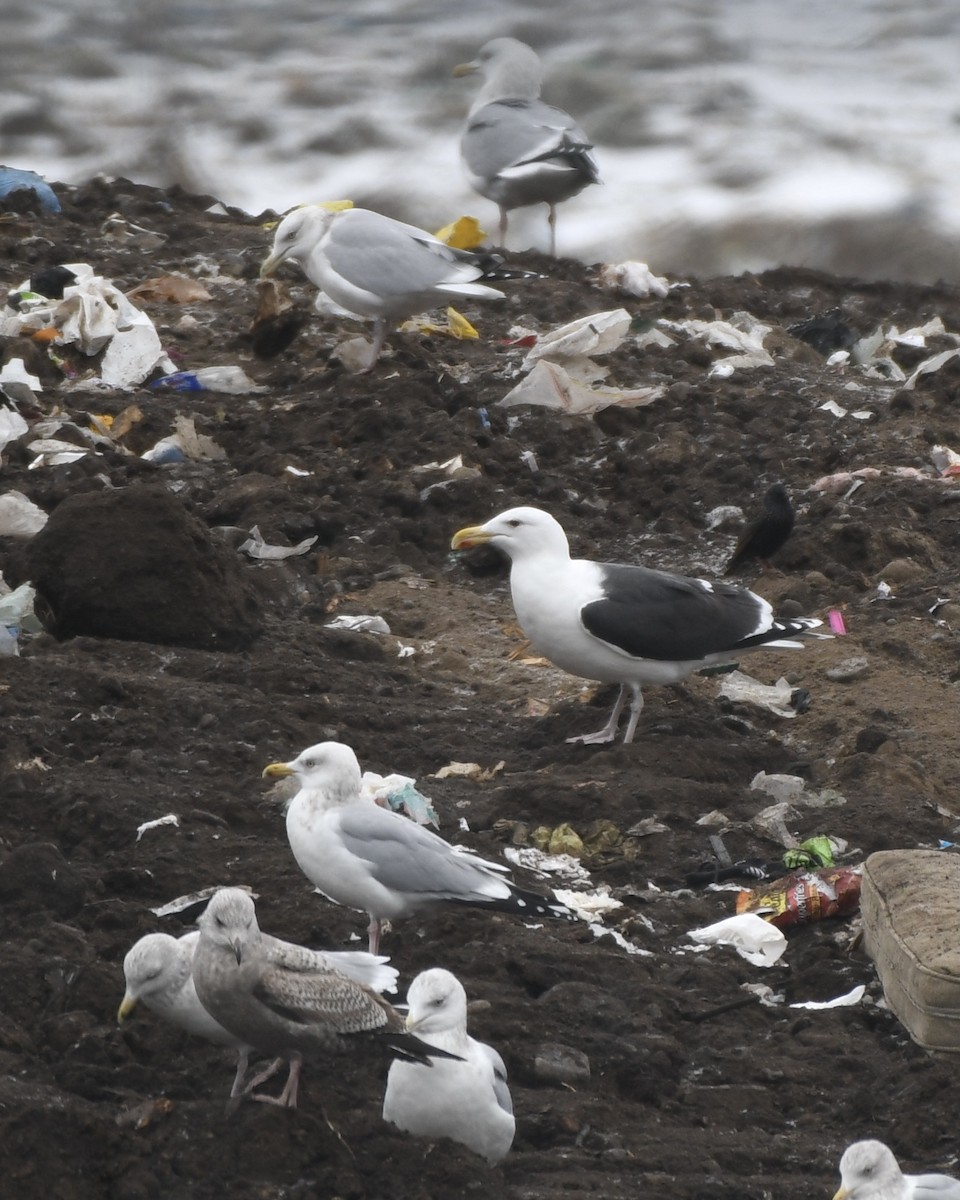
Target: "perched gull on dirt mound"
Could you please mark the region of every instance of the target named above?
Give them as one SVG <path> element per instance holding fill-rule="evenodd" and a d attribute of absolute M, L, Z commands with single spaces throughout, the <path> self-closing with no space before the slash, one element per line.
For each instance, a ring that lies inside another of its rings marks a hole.
<path fill-rule="evenodd" d="M 565 671 L 587 679 L 620 684 L 620 692 L 609 721 L 601 731 L 567 740 L 596 745 L 614 740 L 628 692 L 633 696 L 624 742 L 631 742 L 643 706 L 642 685 L 675 683 L 705 665 L 727 662 L 746 651 L 762 648 L 799 648 L 803 643 L 792 639 L 823 623 L 816 618 L 774 619 L 770 604 L 760 596 L 730 584 L 687 577 L 642 567 L 571 559 L 565 531 L 550 514 L 533 507 L 519 507 L 502 512 L 482 525 L 459 529 L 451 541 L 457 551 L 489 542 L 511 558 L 511 591 L 518 621 L 535 650 Z"/>
<path fill-rule="evenodd" d="M 280 962 L 271 955 L 271 940 L 259 930 L 254 902 L 244 890 L 228 887 L 216 892 L 199 920 L 200 933 L 192 969 L 198 998 L 214 1019 L 246 1045 L 289 1061 L 289 1077 L 279 1098 L 256 1095 L 256 1099 L 295 1108 L 302 1056 L 345 1049 L 362 1035 L 375 1038 L 394 1053 L 420 1063 L 428 1063 L 433 1055 L 449 1057 L 443 1050 L 434 1050 L 406 1031 L 402 1017 L 372 989 L 336 970 L 315 968 L 308 959 L 285 954 Z"/>
<path fill-rule="evenodd" d="M 537 54 L 527 45 L 513 38 L 496 38 L 483 46 L 474 61 L 456 66 L 454 76 L 481 72 L 484 83 L 471 108 L 461 140 L 461 156 L 473 189 L 498 204 L 500 216 L 500 246 L 505 245 L 508 210 L 540 203 L 549 205 L 550 255 L 556 255 L 556 205 L 573 196 L 600 179 L 587 136 L 569 114 L 540 100 L 542 70 Z"/>
<path fill-rule="evenodd" d="M 520 888 L 502 876 L 505 868 L 462 852 L 419 824 L 360 796 L 361 772 L 354 750 L 340 743 L 325 742 L 304 750 L 294 761 L 267 765 L 263 777 L 278 778 L 296 775 L 301 788 L 287 808 L 286 827 L 291 849 L 303 873 L 326 896 L 337 903 L 369 914 L 368 933 L 370 953 L 378 953 L 382 921 L 404 917 L 446 901 L 520 914 L 537 919 L 548 916 L 574 920 L 572 913 L 560 902 Z"/>
<path fill-rule="evenodd" d="M 477 281 L 485 272 L 478 256 L 451 248 L 427 232 L 368 210 L 353 208 L 334 210 L 319 204 L 292 210 L 277 227 L 271 252 L 260 268 L 261 278 L 271 274 L 287 259 L 297 263 L 311 282 L 349 312 L 374 318 L 375 332 L 371 366 L 383 347 L 388 321 L 396 321 L 462 297 L 486 299 L 503 298 L 503 292 Z"/>
<path fill-rule="evenodd" d="M 833 1200 L 960 1200 L 960 1181 L 942 1174 L 904 1175 L 893 1153 L 884 1143 L 876 1140 L 864 1140 L 850 1145 L 845 1151 L 840 1162 L 841 1185 Z"/>
<path fill-rule="evenodd" d="M 409 1133 L 429 1137 L 448 1137 L 470 1148 L 493 1165 L 505 1158 L 514 1140 L 515 1122 L 504 1062 L 497 1051 L 467 1034 L 467 1001 L 463 986 L 449 971 L 437 967 L 418 974 L 406 994 L 409 1008 L 406 1026 L 429 1044 L 456 1054 L 459 1060 L 435 1061 L 430 1069 L 397 1061 L 390 1066 L 383 1108 L 383 1118 Z"/>
<path fill-rule="evenodd" d="M 192 973 L 193 958 L 200 935 L 198 931 L 190 931 L 177 939 L 165 933 L 152 933 L 140 938 L 126 954 L 123 964 L 126 989 L 116 1017 L 121 1024 L 140 1002 L 167 1022 L 187 1032 L 238 1050 L 237 1071 L 231 1093 L 232 1098 L 243 1093 L 242 1085 L 248 1066 L 250 1045 L 232 1034 L 210 1015 L 197 996 Z M 397 970 L 386 965 L 389 960 L 362 951 L 334 952 L 315 951 L 263 934 L 264 950 L 271 962 L 295 970 L 338 972 L 378 992 L 396 991 Z M 251 1086 L 255 1086 L 268 1076 L 262 1075 Z"/>
<path fill-rule="evenodd" d="M 769 560 L 787 541 L 793 529 L 795 518 L 795 512 L 789 496 L 783 484 L 775 482 L 764 495 L 762 510 L 748 520 L 739 536 L 734 550 L 724 570 L 725 575 L 730 574 L 745 563 L 758 558 L 764 567 L 769 566 Z"/>

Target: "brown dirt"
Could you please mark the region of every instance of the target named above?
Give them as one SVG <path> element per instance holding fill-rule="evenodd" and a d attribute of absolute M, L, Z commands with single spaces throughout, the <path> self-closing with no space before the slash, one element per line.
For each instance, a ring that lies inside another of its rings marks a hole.
<path fill-rule="evenodd" d="M 169 270 L 195 275 L 218 263 L 210 304 L 146 304 L 172 357 L 185 368 L 240 362 L 265 394 L 66 391 L 60 371 L 28 349 L 44 378 L 43 406 L 116 415 L 134 399 L 144 413 L 122 444 L 68 466 L 30 470 L 23 442 L 4 453 L 3 489 L 19 488 L 49 512 L 80 494 L 162 485 L 203 526 L 259 527 L 271 543 L 319 536 L 313 551 L 277 564 L 237 560 L 262 616 L 262 635 L 237 652 L 83 633 L 63 641 L 42 633 L 2 664 L 0 1052 L 0 1157 L 10 1195 L 66 1200 L 387 1198 L 640 1196 L 753 1200 L 833 1194 L 840 1150 L 858 1135 L 887 1139 L 910 1168 L 950 1162 L 960 1096 L 955 1059 L 923 1053 L 882 1006 L 872 964 L 851 944 L 852 922 L 825 922 L 793 931 L 783 965 L 764 973 L 727 950 L 681 954 L 685 931 L 731 913 L 733 893 L 684 889 L 684 874 L 710 857 L 705 812 L 725 813 L 724 841 L 734 857 L 774 858 L 780 848 L 748 823 L 766 801 L 748 787 L 757 771 L 795 773 L 846 798 L 828 809 L 799 809 L 788 824 L 800 838 L 826 832 L 849 841 L 848 862 L 880 848 L 930 846 L 955 835 L 958 647 L 955 595 L 960 513 L 955 484 L 893 476 L 894 466 L 928 467 L 933 443 L 959 444 L 957 366 L 928 377 L 914 390 L 832 367 L 785 328 L 836 307 L 857 334 L 938 316 L 960 330 L 958 289 L 855 282 L 795 269 L 697 282 L 646 302 L 600 292 L 581 263 L 516 256 L 547 278 L 510 282 L 507 302 L 466 310 L 483 334 L 478 344 L 394 333 L 392 354 L 369 376 L 349 376 L 328 360 L 340 328 L 312 316 L 293 345 L 271 360 L 252 356 L 248 335 L 268 232 L 245 214 L 207 215 L 209 200 L 115 181 L 64 190 L 61 218 L 15 213 L 0 226 L 0 262 L 10 287 L 39 266 L 86 260 L 124 289 Z M 505 1055 L 519 1116 L 514 1151 L 494 1170 L 464 1149 L 407 1139 L 379 1119 L 385 1064 L 347 1055 L 305 1071 L 299 1112 L 249 1104 L 225 1119 L 230 1057 L 144 1016 L 117 1031 L 123 953 L 140 934 L 164 926 L 149 908 L 210 883 L 254 885 L 264 928 L 289 939 L 340 948 L 365 920 L 316 897 L 291 860 L 279 811 L 259 779 L 262 766 L 331 736 L 351 743 L 365 768 L 413 774 L 441 809 L 444 834 L 496 857 L 517 829 L 610 821 L 622 833 L 655 815 L 667 832 L 624 839 L 584 863 L 624 901 L 620 929 L 651 956 L 632 956 L 580 924 L 530 930 L 510 917 L 450 910 L 400 924 L 385 941 L 405 985 L 420 968 L 445 965 L 482 1001 L 471 1028 Z M 845 612 L 849 636 L 743 662 L 766 683 L 785 672 L 812 695 L 811 709 L 791 721 L 717 700 L 717 680 L 695 677 L 678 689 L 652 689 L 634 745 L 568 747 L 563 737 L 601 724 L 612 694 L 506 656 L 519 646 L 502 563 L 453 558 L 451 532 L 518 502 L 543 505 L 563 522 L 578 553 L 700 572 L 720 568 L 736 530 L 706 530 L 704 515 L 718 504 L 750 505 L 778 477 L 804 502 L 795 533 L 770 573 L 743 581 L 803 613 Z M 667 393 L 650 407 L 576 419 L 539 409 L 498 410 L 521 352 L 502 344 L 514 322 L 541 328 L 623 303 L 641 319 L 711 317 L 745 310 L 775 326 L 773 368 L 709 377 L 716 352 L 682 336 L 670 350 L 622 349 L 609 359 L 614 384 L 665 383 Z M 169 432 L 181 412 L 226 450 L 225 462 L 151 465 L 136 456 Z M 829 998 L 865 981 L 869 1004 L 825 1012 L 753 1005 L 697 1020 L 743 994 L 743 982 L 767 982 L 788 1001 Z M 560 1043 L 589 1055 L 590 1081 L 573 1087 L 547 1085 L 532 1067 L 540 1043 Z M 99 229 L 113 211 L 169 236 L 150 254 L 107 240 Z M 869 466 L 885 469 L 847 499 L 804 490 L 823 473 Z M 331 612 L 383 614 L 394 632 L 388 638 L 324 629 Z M 429 778 L 451 759 L 506 766 L 488 783 Z M 6 538 L 0 546 L 7 582 L 27 576 L 25 547 Z M 420 467 L 459 454 L 479 471 L 451 480 Z M 867 657 L 867 675 L 833 683 L 826 671 L 855 654 Z M 108 533 L 91 541 L 90 568 L 125 551 Z M 158 1097 L 172 1102 L 140 1128 L 130 1111 Z M 874 417 L 839 419 L 817 407 L 829 398 Z M 171 811 L 181 820 L 135 838 L 138 825 Z M 900 348 L 895 357 L 908 370 L 925 352 Z M 881 578 L 894 588 L 893 600 L 876 599 Z M 533 449 L 539 472 L 519 460 Z"/>

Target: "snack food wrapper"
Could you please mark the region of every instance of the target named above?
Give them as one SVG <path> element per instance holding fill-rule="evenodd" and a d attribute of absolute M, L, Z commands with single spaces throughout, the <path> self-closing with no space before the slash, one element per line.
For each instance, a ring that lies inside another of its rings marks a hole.
<path fill-rule="evenodd" d="M 859 909 L 862 867 L 851 867 L 831 867 L 813 871 L 796 871 L 751 891 L 744 890 L 738 894 L 736 912 L 757 912 L 777 928 L 784 929 L 831 917 L 845 917 Z"/>

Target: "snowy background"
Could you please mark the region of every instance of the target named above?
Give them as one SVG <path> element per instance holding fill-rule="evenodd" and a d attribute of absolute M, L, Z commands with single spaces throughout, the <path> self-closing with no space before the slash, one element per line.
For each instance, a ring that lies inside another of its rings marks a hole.
<path fill-rule="evenodd" d="M 639 258 L 661 271 L 716 274 L 790 263 L 869 277 L 960 281 L 960 2 L 920 0 L 908 5 L 877 0 L 673 0 L 597 0 L 593 3 L 479 0 L 467 7 L 448 0 L 206 0 L 54 0 L 6 0 L 0 53 L 0 163 L 38 171 L 50 180 L 75 184 L 101 172 L 164 186 L 179 183 L 255 213 L 313 200 L 347 198 L 432 229 L 468 212 L 496 231 L 496 207 L 468 190 L 458 161 L 458 135 L 479 80 L 451 78 L 451 70 L 491 37 L 509 34 L 531 43 L 545 61 L 544 98 L 571 111 L 595 141 L 603 181 L 560 208 L 560 251 L 591 261 Z M 546 245 L 545 211 L 536 209 L 513 216 L 509 246 Z"/>

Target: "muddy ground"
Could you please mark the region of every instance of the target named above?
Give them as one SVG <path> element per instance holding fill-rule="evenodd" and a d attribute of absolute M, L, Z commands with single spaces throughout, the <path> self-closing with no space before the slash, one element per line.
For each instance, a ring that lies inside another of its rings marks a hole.
<path fill-rule="evenodd" d="M 126 518 L 83 551 L 76 587 L 139 549 L 164 546 L 162 525 L 135 522 L 141 489 L 162 488 L 204 528 L 259 529 L 275 545 L 319 536 L 307 554 L 261 564 L 236 551 L 237 534 L 212 533 L 260 635 L 235 650 L 113 638 L 95 623 L 71 637 L 23 636 L 20 657 L 0 659 L 3 747 L 0 780 L 0 1158 L 10 1196 L 78 1200 L 512 1197 L 798 1198 L 833 1195 L 841 1149 L 860 1135 L 887 1139 L 907 1167 L 951 1167 L 956 1153 L 957 1059 L 924 1053 L 882 1005 L 874 968 L 855 943 L 856 918 L 793 929 L 782 963 L 765 972 L 725 948 L 691 954 L 684 933 L 733 912 L 734 893 L 683 886 L 719 832 L 733 858 L 775 859 L 783 849 L 750 821 L 770 800 L 748 786 L 758 771 L 792 773 L 840 797 L 788 815 L 790 833 L 844 838 L 848 863 L 881 848 L 932 846 L 956 836 L 959 484 L 936 477 L 931 447 L 960 445 L 957 360 L 908 389 L 876 373 L 835 365 L 787 329 L 833 310 L 855 336 L 939 318 L 960 331 L 960 291 L 852 281 L 795 269 L 685 283 L 649 300 L 600 291 L 593 268 L 529 254 L 512 257 L 542 277 L 508 282 L 505 302 L 464 307 L 482 335 L 477 343 L 398 333 L 372 375 L 347 375 L 330 354 L 350 326 L 311 314 L 293 344 L 271 358 L 252 353 L 257 268 L 271 240 L 260 216 L 207 213 L 211 199 L 116 182 L 61 189 L 62 216 L 12 212 L 0 222 L 0 276 L 9 288 L 40 267 L 85 260 L 124 290 L 169 271 L 202 278 L 213 299 L 185 306 L 143 301 L 172 359 L 184 369 L 238 363 L 266 392 L 243 394 L 97 391 L 82 375 L 97 363 L 65 356 L 72 379 L 25 342 L 4 345 L 44 379 L 31 421 L 60 406 L 77 421 L 138 405 L 143 415 L 118 442 L 69 465 L 30 469 L 29 434 L 3 452 L 2 490 L 19 489 L 52 515 L 62 503 L 126 488 Z M 565 822 L 588 838 L 602 820 L 620 832 L 583 863 L 624 905 L 606 921 L 647 954 L 632 954 L 578 922 L 531 929 L 512 917 L 452 909 L 399 924 L 384 940 L 405 988 L 417 970 L 440 964 L 457 973 L 473 1001 L 472 1032 L 499 1047 L 508 1065 L 518 1121 L 515 1148 L 497 1169 L 450 1143 L 432 1145 L 398 1134 L 379 1119 L 386 1062 L 365 1052 L 309 1065 L 294 1113 L 251 1103 L 225 1118 L 232 1057 L 141 1014 L 118 1031 L 123 953 L 141 933 L 179 926 L 150 909 L 202 886 L 243 882 L 256 888 L 264 929 L 314 946 L 349 947 L 366 919 L 317 897 L 296 868 L 260 769 L 326 737 L 347 740 L 367 769 L 413 775 L 440 809 L 443 834 L 497 858 L 511 841 Z M 576 553 L 716 573 L 736 540 L 736 521 L 708 530 L 706 515 L 720 504 L 750 508 L 774 479 L 785 480 L 801 509 L 795 533 L 767 573 L 753 568 L 739 579 L 795 613 L 843 612 L 847 637 L 745 659 L 741 666 L 766 684 L 785 674 L 811 701 L 794 720 L 719 699 L 717 678 L 694 677 L 679 688 L 651 688 L 634 744 L 587 748 L 563 740 L 602 724 L 614 696 L 519 656 L 505 567 L 492 556 L 458 559 L 448 550 L 451 533 L 517 503 L 542 504 L 565 524 Z M 539 330 L 622 303 L 644 325 L 749 312 L 771 326 L 772 367 L 710 375 L 727 351 L 680 332 L 673 347 L 638 349 L 632 339 L 606 359 L 614 386 L 665 385 L 651 406 L 575 417 L 540 408 L 499 409 L 525 350 L 504 344 L 514 324 Z M 179 413 L 224 449 L 224 460 L 151 465 L 138 456 L 171 431 Z M 551 1084 L 533 1063 L 542 1044 L 568 1046 L 588 1056 L 590 1078 Z M 110 213 L 167 236 L 147 251 L 102 232 Z M 30 576 L 30 543 L 3 538 L 0 555 L 8 584 Z M 878 467 L 851 495 L 809 490 L 823 474 Z M 384 615 L 390 636 L 324 628 L 336 613 Z M 504 767 L 485 782 L 430 777 L 452 760 Z M 864 1004 L 817 1013 L 788 1004 L 832 997 L 866 983 Z M 757 981 L 783 994 L 785 1004 L 721 1009 Z M 934 337 L 926 349 L 898 345 L 891 355 L 905 372 L 952 341 Z M 451 478 L 426 466 L 458 455 L 469 469 Z M 867 663 L 852 679 L 827 674 L 855 656 Z M 312 292 L 291 268 L 285 280 L 305 306 Z M 831 399 L 870 418 L 839 417 L 819 407 Z M 170 812 L 181 822 L 137 834 L 138 826 Z M 652 816 L 660 832 L 628 834 Z"/>

